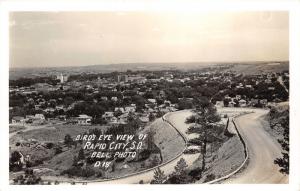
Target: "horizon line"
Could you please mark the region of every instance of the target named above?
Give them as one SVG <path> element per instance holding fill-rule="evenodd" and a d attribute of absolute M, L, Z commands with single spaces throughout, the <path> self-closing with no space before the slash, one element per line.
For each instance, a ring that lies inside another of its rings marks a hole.
<path fill-rule="evenodd" d="M 17 67 L 10 67 L 9 65 L 9 69 L 31 69 L 38 68 L 36 69 L 47 68 L 67 68 L 74 67 L 78 68 L 80 67 L 99 66 L 117 65 L 136 64 L 179 64 L 183 63 L 187 64 L 198 63 L 206 64 L 204 63 L 218 64 L 222 63 L 227 64 L 237 64 L 254 63 L 258 63 L 277 62 L 289 62 L 289 60 L 267 60 L 265 61 L 194 61 L 170 62 L 126 62 L 102 64 L 83 65 L 76 66 L 72 65 L 70 66 L 45 66 L 47 67 L 39 66 L 35 66 Z"/>

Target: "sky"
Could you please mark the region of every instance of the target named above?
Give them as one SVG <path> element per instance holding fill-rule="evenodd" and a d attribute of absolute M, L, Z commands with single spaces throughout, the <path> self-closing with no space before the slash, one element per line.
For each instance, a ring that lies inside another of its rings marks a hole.
<path fill-rule="evenodd" d="M 267 11 L 229 12 L 121 12 L 115 11 L 107 12 L 10 12 L 9 36 L 10 68 L 23 67 L 41 67 L 74 66 L 126 63 L 181 62 L 219 62 L 252 61 L 277 61 L 289 59 L 289 17 L 288 12 L 281 11 L 265 12 Z"/>

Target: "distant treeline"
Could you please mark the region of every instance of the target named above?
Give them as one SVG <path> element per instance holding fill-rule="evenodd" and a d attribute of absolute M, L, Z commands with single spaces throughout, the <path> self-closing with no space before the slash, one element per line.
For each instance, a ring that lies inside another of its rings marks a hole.
<path fill-rule="evenodd" d="M 28 78 L 20 78 L 16 80 L 9 80 L 9 86 L 12 87 L 27 87 L 33 85 L 37 83 L 47 83 L 51 85 L 55 85 L 60 82 L 59 81 L 59 80 L 52 76 L 49 76 L 47 77 Z"/>

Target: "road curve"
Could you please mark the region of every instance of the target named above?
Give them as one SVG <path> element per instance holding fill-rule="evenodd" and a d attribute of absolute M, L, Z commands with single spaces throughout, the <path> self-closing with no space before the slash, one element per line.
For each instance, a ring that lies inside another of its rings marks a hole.
<path fill-rule="evenodd" d="M 81 182 L 85 182 L 90 185 L 91 184 L 100 184 L 98 183 L 105 184 L 138 184 L 141 179 L 144 183 L 148 183 L 153 179 L 154 171 L 155 170 L 150 170 L 148 171 L 137 174 L 111 180 L 101 181 L 102 180 L 98 181 L 97 180 L 93 181 L 79 181 Z M 188 139 L 190 135 L 186 134 L 186 131 L 189 126 L 190 125 L 185 123 L 185 119 L 189 116 L 192 115 L 192 112 L 187 110 L 183 110 L 179 111 L 166 114 L 166 120 L 172 124 L 183 136 Z M 174 160 L 165 164 L 159 167 L 163 172 L 164 170 L 165 175 L 168 175 L 174 172 L 174 168 L 179 160 L 182 158 L 184 158 L 187 164 L 190 165 L 195 161 L 198 159 L 199 155 L 198 153 L 196 154 L 183 154 Z M 69 184 L 69 181 L 61 181 L 61 184 L 65 184 L 63 183 Z M 50 180 L 50 177 L 47 178 Z M 78 181 L 74 181 L 77 182 L 78 184 Z M 171 125 L 170 128 L 172 128 Z"/>
<path fill-rule="evenodd" d="M 248 148 L 249 156 L 249 163 L 245 170 L 233 177 L 223 182 L 226 183 L 240 184 L 245 183 L 253 183 L 257 184 L 262 183 L 266 184 L 283 183 L 288 183 L 288 176 L 284 175 L 279 172 L 279 167 L 273 163 L 274 159 L 281 156 L 281 148 L 276 139 L 271 136 L 263 127 L 262 118 L 263 115 L 267 114 L 268 110 L 257 109 L 253 109 L 254 113 L 247 114 L 236 118 L 236 124 L 240 131 L 241 135 L 245 141 Z"/>

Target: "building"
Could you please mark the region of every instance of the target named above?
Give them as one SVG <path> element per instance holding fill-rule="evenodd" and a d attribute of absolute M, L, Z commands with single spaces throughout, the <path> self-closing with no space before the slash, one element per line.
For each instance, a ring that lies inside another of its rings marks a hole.
<path fill-rule="evenodd" d="M 45 116 L 42 114 L 35 114 L 34 119 L 37 120 L 45 120 Z"/>
<path fill-rule="evenodd" d="M 102 116 L 103 119 L 108 120 L 110 120 L 113 116 L 114 118 L 114 112 L 105 112 Z"/>
<path fill-rule="evenodd" d="M 120 111 L 122 114 L 126 112 L 125 111 L 123 107 L 115 107 L 115 111 L 114 109 L 115 112 Z"/>
<path fill-rule="evenodd" d="M 103 101 L 107 101 L 109 99 L 105 96 L 101 96 L 100 100 L 101 99 Z"/>
<path fill-rule="evenodd" d="M 111 100 L 116 102 L 117 100 L 118 102 L 118 98 L 116 97 L 111 97 Z"/>
<path fill-rule="evenodd" d="M 60 83 L 63 83 L 68 81 L 68 76 L 67 75 L 63 75 L 61 72 L 61 74 L 57 76 L 57 79 L 61 80 L 60 81 Z"/>
<path fill-rule="evenodd" d="M 136 110 L 136 108 L 132 106 L 128 106 L 126 107 L 125 108 L 125 112 L 129 113 L 130 112 L 134 113 Z"/>
<path fill-rule="evenodd" d="M 228 104 L 228 107 L 233 107 L 237 104 L 233 101 L 230 101 Z"/>
<path fill-rule="evenodd" d="M 148 99 L 149 102 L 153 104 L 156 104 L 156 99 Z"/>
<path fill-rule="evenodd" d="M 251 107 L 252 106 L 256 106 L 259 102 L 259 100 L 257 99 L 252 98 L 250 102 Z"/>
<path fill-rule="evenodd" d="M 12 118 L 12 124 L 21 125 L 23 125 L 25 121 L 24 117 L 18 116 L 16 116 Z"/>
<path fill-rule="evenodd" d="M 242 107 L 246 107 L 247 105 L 245 100 L 244 99 L 240 99 L 242 100 L 239 100 L 239 106 Z"/>
<path fill-rule="evenodd" d="M 216 101 L 216 102 L 215 106 L 218 107 L 224 107 L 224 101 Z"/>
<path fill-rule="evenodd" d="M 77 120 L 77 124 L 82 125 L 91 125 L 91 123 L 92 117 L 84 114 L 80 114 L 82 115 L 78 115 L 80 116 L 76 118 Z"/>

